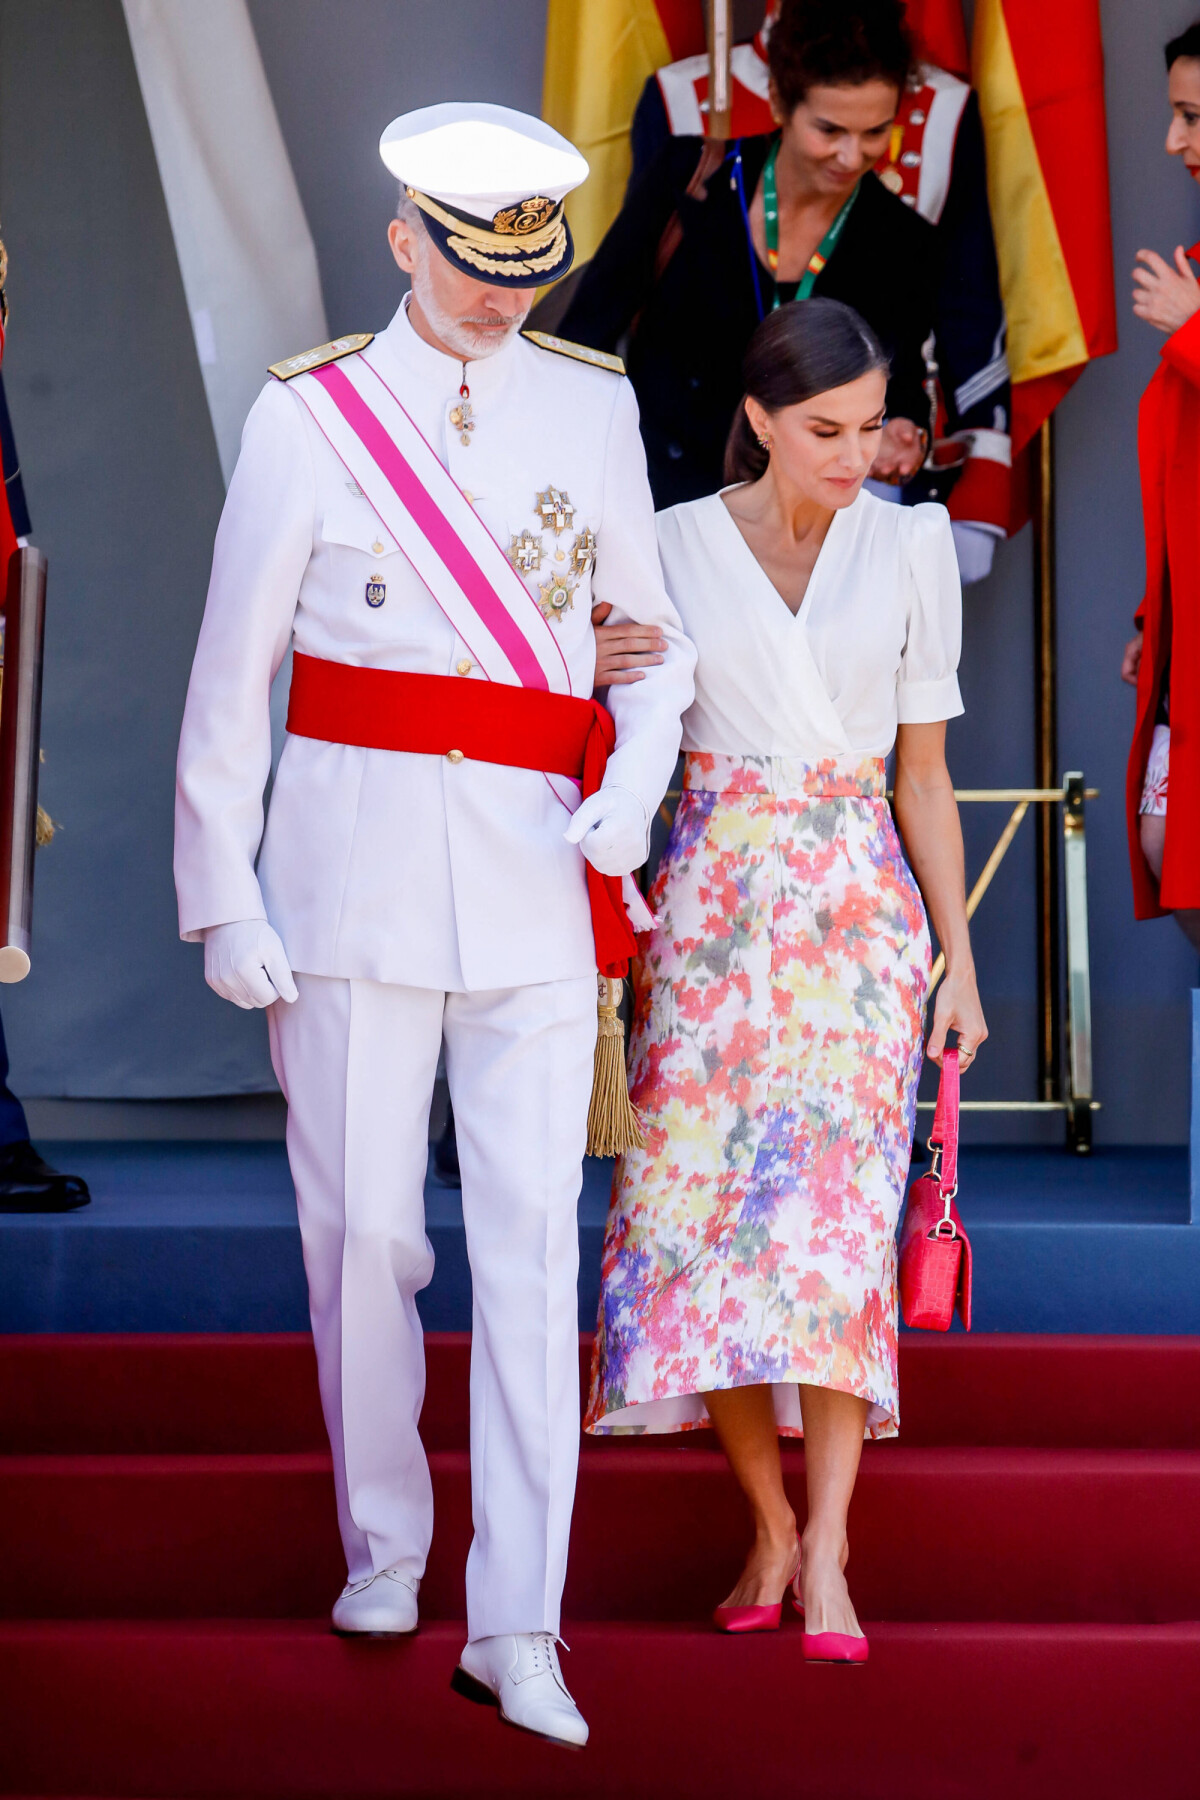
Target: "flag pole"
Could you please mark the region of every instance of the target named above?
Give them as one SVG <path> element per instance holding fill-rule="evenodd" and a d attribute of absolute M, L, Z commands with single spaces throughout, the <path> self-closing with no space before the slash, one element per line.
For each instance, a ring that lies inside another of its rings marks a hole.
<path fill-rule="evenodd" d="M 707 28 L 709 59 L 709 119 L 708 136 L 715 140 L 727 139 L 731 134 L 731 0 L 706 0 Z"/>
<path fill-rule="evenodd" d="M 1036 449 L 1034 532 L 1035 783 L 1049 790 L 1057 786 L 1056 607 L 1054 432 L 1052 413 L 1040 425 Z M 1038 807 L 1036 870 L 1037 884 L 1037 958 L 1039 994 L 1038 1087 L 1041 1101 L 1058 1101 L 1061 1088 L 1061 999 L 1058 913 L 1058 848 L 1053 807 L 1044 803 Z"/>

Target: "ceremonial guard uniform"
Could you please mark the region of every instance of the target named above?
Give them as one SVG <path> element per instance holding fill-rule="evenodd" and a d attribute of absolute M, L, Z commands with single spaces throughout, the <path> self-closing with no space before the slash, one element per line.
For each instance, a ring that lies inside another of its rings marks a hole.
<path fill-rule="evenodd" d="M 297 1000 L 271 1005 L 272 1056 L 289 1105 L 288 1135 L 349 1580 L 334 1620 L 343 1629 L 412 1628 L 433 1522 L 431 1484 L 417 1429 L 425 1379 L 416 1295 L 434 1272 L 423 1216 L 429 1107 L 441 1042 L 458 1123 L 465 1226 L 473 1280 L 471 1447 L 475 1536 L 467 1566 L 468 1672 L 517 1724 L 583 1741 L 561 1710 L 533 1716 L 523 1697 L 562 1683 L 555 1656 L 579 1438 L 576 1215 L 596 1038 L 596 972 L 630 936 L 626 916 L 602 915 L 620 897 L 564 835 L 610 750 L 598 798 L 584 800 L 576 828 L 619 799 L 640 840 L 611 877 L 635 866 L 675 763 L 695 659 L 663 587 L 635 399 L 613 360 L 554 341 L 512 337 L 494 354 L 462 362 L 419 336 L 404 304 L 381 336 L 347 339 L 279 365 L 250 413 L 221 524 L 180 746 L 176 867 L 182 936 L 196 940 L 225 922 L 270 921 L 296 974 Z M 484 287 L 532 285 L 560 274 L 572 255 L 561 199 L 587 172 L 579 153 L 539 122 L 500 108 L 443 106 L 396 121 L 380 145 L 439 254 Z M 644 682 L 612 691 L 612 722 L 593 702 L 593 603 L 666 632 L 668 655 Z M 268 691 L 289 643 L 296 650 L 289 727 L 263 834 L 262 793 L 270 762 Z M 480 1642 L 509 1646 L 489 1663 Z"/>
<path fill-rule="evenodd" d="M 993 538 L 1005 535 L 1011 511 L 1011 389 L 1006 353 L 1006 327 L 988 200 L 983 136 L 977 98 L 964 80 L 930 63 L 920 63 L 901 99 L 886 155 L 876 169 L 883 186 L 937 230 L 929 277 L 934 285 L 931 319 L 933 360 L 923 376 L 931 387 L 937 376 L 936 442 L 927 464 L 904 492 L 908 504 L 936 498 L 948 504 L 966 579 L 983 572 L 991 551 L 982 536 L 964 540 L 962 525 Z M 630 190 L 647 173 L 672 139 L 683 140 L 678 167 L 685 181 L 696 171 L 708 132 L 708 57 L 686 57 L 657 71 L 645 85 L 632 126 L 633 167 Z M 767 139 L 776 129 L 770 102 L 766 50 L 770 18 L 752 42 L 736 45 L 731 55 L 731 141 Z M 894 305 L 895 263 L 889 240 L 881 237 L 875 246 L 873 286 Z M 929 423 L 930 406 L 892 387 L 888 408 Z M 563 329 L 588 335 L 592 323 L 585 310 L 571 310 Z M 863 300 L 839 289 L 836 295 L 872 317 Z M 651 412 L 650 396 L 643 396 L 643 414 Z M 712 173 L 721 154 L 710 151 Z M 687 499 L 710 490 L 700 485 Z M 820 282 L 816 291 L 835 292 Z"/>

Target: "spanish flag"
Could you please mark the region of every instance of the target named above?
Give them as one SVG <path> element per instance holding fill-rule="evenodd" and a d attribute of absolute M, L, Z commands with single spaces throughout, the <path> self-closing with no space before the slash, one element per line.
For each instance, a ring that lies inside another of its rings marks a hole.
<path fill-rule="evenodd" d="M 1013 385 L 1013 456 L 1029 442 L 1089 361 L 1117 348 L 1103 77 L 1103 59 L 1098 0 L 977 0 L 972 49 L 972 76 L 979 96 L 987 149 L 989 198 L 1008 327 L 1008 353 Z"/>
<path fill-rule="evenodd" d="M 631 165 L 629 134 L 635 108 L 646 81 L 663 65 L 706 49 L 703 0 L 548 0 L 542 117 L 578 147 L 590 164 L 591 176 L 565 203 L 579 262 L 591 257 L 620 208 Z"/>

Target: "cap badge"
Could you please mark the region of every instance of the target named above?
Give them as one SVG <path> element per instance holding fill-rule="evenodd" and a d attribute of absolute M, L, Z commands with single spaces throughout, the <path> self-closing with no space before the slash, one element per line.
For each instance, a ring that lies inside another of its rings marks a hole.
<path fill-rule="evenodd" d="M 538 229 L 549 222 L 555 210 L 555 203 L 544 196 L 535 196 L 495 212 L 492 221 L 492 229 L 496 234 L 523 236 Z"/>
<path fill-rule="evenodd" d="M 386 585 L 384 579 L 379 574 L 372 574 L 367 581 L 365 589 L 365 597 L 367 605 L 373 609 L 381 607 L 386 599 Z"/>

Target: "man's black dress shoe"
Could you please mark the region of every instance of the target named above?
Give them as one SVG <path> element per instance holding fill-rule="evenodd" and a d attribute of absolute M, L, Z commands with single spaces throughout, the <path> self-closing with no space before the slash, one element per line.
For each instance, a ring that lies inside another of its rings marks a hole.
<path fill-rule="evenodd" d="M 27 1139 L 0 1147 L 0 1213 L 51 1213 L 71 1211 L 89 1204 L 91 1197 L 86 1182 L 80 1177 L 60 1173 L 47 1164 Z"/>

